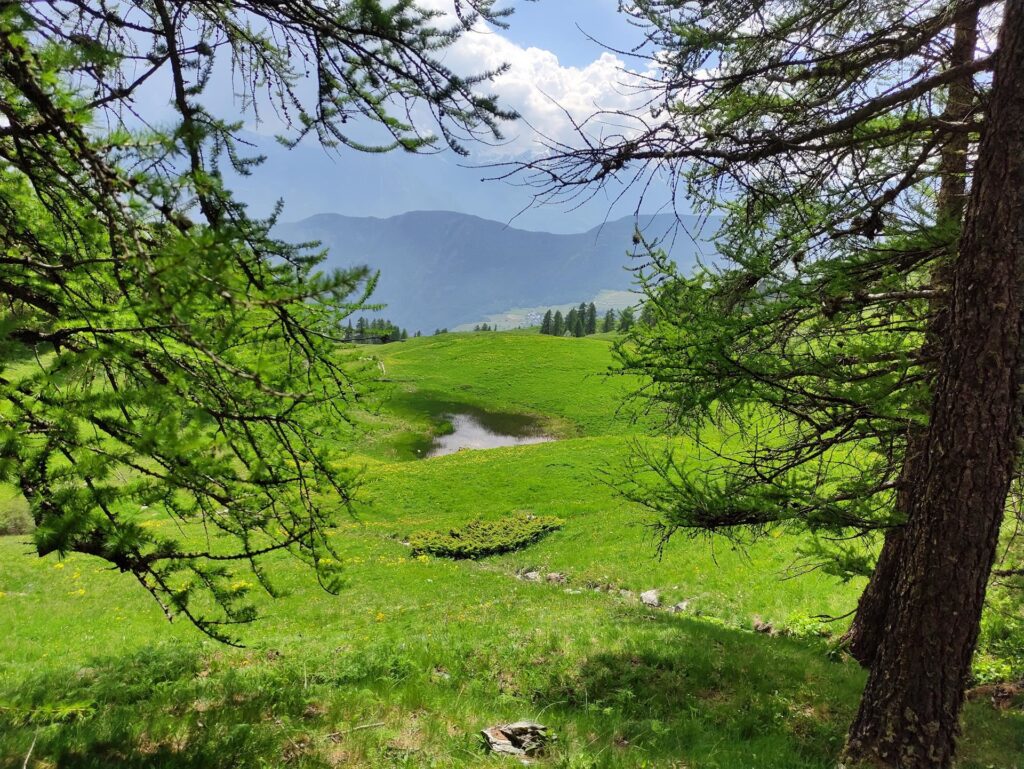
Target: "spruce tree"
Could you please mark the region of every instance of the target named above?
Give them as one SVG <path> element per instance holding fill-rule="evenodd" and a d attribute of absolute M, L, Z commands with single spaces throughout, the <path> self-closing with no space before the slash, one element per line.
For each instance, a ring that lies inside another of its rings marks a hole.
<path fill-rule="evenodd" d="M 577 323 L 579 319 L 578 309 L 574 308 L 567 313 L 565 321 L 565 330 L 569 335 L 576 336 Z"/>
<path fill-rule="evenodd" d="M 556 310 L 552 324 L 552 334 L 559 337 L 563 336 L 566 328 L 564 319 L 560 310 Z"/>
<path fill-rule="evenodd" d="M 137 579 L 169 616 L 182 615 L 213 637 L 229 640 L 232 626 L 253 620 L 255 611 L 234 571 L 250 567 L 258 585 L 274 593 L 263 556 L 283 551 L 310 565 L 323 587 L 338 587 L 331 530 L 349 503 L 357 480 L 335 460 L 351 437 L 352 407 L 371 374 L 337 351 L 353 311 L 363 306 L 375 280 L 367 270 L 320 271 L 321 252 L 280 242 L 271 234 L 274 221 L 255 221 L 224 185 L 224 169 L 258 174 L 257 159 L 246 157 L 233 109 L 222 115 L 204 90 L 214 69 L 232 74 L 234 86 L 286 121 L 281 141 L 294 143 L 308 134 L 332 148 L 414 151 L 447 144 L 464 153 L 463 139 L 495 136 L 504 112 L 481 90 L 492 73 L 453 73 L 443 52 L 466 28 L 407 2 L 287 2 L 203 3 L 150 0 L 138 3 L 5 3 L 0 8 L 0 226 L 4 239 L 4 265 L 0 277 L 0 480 L 15 485 L 31 506 L 38 554 L 77 552 L 94 556 Z M 173 119 L 144 114 L 153 82 L 169 91 Z M 490 3 L 462 1 L 463 23 L 491 14 Z M 139 508 L 174 522 L 167 528 L 146 528 Z M 433 116 L 436 138 L 426 124 L 411 125 L 409 115 Z"/>
<path fill-rule="evenodd" d="M 654 309 L 649 302 L 645 302 L 642 307 L 639 319 L 639 322 L 647 326 L 653 326 L 656 321 L 656 314 Z"/>
<path fill-rule="evenodd" d="M 542 321 L 540 329 L 540 333 L 550 335 L 553 330 L 553 319 L 552 312 L 549 308 L 545 314 Z"/>
<path fill-rule="evenodd" d="M 609 309 L 606 313 L 604 317 L 601 330 L 605 333 L 611 332 L 616 329 L 616 318 L 614 309 Z"/>
<path fill-rule="evenodd" d="M 627 307 L 620 312 L 618 322 L 618 331 L 624 333 L 629 331 L 634 326 L 634 311 L 632 307 Z"/>
<path fill-rule="evenodd" d="M 591 303 L 586 306 L 585 323 L 585 334 L 589 335 L 597 333 L 597 313 L 595 303 Z"/>
<path fill-rule="evenodd" d="M 617 352 L 626 367 L 647 378 L 646 394 L 676 428 L 700 441 L 708 424 L 736 425 L 736 440 L 725 462 L 695 473 L 670 451 L 636 456 L 636 471 L 624 491 L 656 512 L 666 537 L 681 529 L 761 535 L 780 527 L 804 526 L 812 535 L 806 556 L 840 575 L 871 574 L 852 628 L 849 648 L 872 672 L 846 749 L 849 759 L 895 769 L 950 766 L 959 714 L 1016 453 L 1020 305 L 1022 137 L 1024 5 L 1018 2 L 871 3 L 639 0 L 630 7 L 663 64 L 659 96 L 664 120 L 637 120 L 637 131 L 574 148 L 563 145 L 528 167 L 544 194 L 667 171 L 701 208 L 726 217 L 715 242 L 724 268 L 684 275 L 657 250 L 640 276 L 655 326 L 639 325 Z M 873 567 L 873 544 L 881 535 L 885 543 Z"/>

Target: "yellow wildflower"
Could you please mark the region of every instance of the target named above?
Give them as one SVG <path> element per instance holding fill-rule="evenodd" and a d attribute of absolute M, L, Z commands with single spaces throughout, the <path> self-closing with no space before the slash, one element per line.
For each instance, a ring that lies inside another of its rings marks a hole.
<path fill-rule="evenodd" d="M 64 563 L 60 562 L 57 563 L 53 565 L 54 570 L 55 569 L 62 569 L 65 567 Z"/>
<path fill-rule="evenodd" d="M 382 612 L 378 611 L 376 614 L 375 618 L 377 622 L 383 622 L 385 619 L 385 614 Z"/>

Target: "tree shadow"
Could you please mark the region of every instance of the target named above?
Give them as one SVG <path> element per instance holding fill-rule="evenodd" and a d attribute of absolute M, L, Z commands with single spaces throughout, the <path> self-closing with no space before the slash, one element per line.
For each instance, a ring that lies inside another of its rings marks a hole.
<path fill-rule="evenodd" d="M 617 754 L 639 750 L 657 766 L 735 767 L 834 767 L 863 682 L 863 673 L 854 665 L 832 661 L 823 642 L 764 636 L 695 619 L 624 610 L 618 622 L 643 626 L 629 629 L 627 648 L 590 655 L 579 666 L 565 670 L 545 688 L 535 690 L 534 701 L 544 704 L 562 728 L 584 736 L 591 747 L 590 766 L 618 766 L 621 762 Z"/>
<path fill-rule="evenodd" d="M 589 655 L 580 665 L 565 669 L 545 687 L 534 688 L 534 699 L 554 726 L 587 746 L 586 755 L 573 757 L 569 763 L 590 768 L 623 766 L 712 767 L 756 767 L 760 769 L 835 768 L 867 675 L 855 662 L 838 658 L 823 639 L 779 637 L 726 627 L 714 620 L 624 609 L 616 621 L 628 641 L 624 649 Z M 985 702 L 967 706 L 957 765 L 963 769 L 997 766 L 1024 767 L 1024 712 L 995 709 Z M 626 754 L 641 751 L 648 764 Z"/>
<path fill-rule="evenodd" d="M 308 694 L 304 673 L 293 664 L 279 664 L 277 652 L 211 652 L 199 646 L 168 643 L 135 654 L 97 660 L 89 667 L 53 670 L 23 678 L 13 690 L 0 691 L 0 766 L 100 769 L 119 767 L 126 769 L 206 769 L 210 767 L 264 767 L 269 765 L 323 766 L 307 735 L 315 723 L 323 721 L 327 711 Z M 375 670 L 350 671 L 351 683 L 380 674 Z M 346 681 L 344 671 L 337 678 Z"/>
<path fill-rule="evenodd" d="M 492 630 L 477 650 L 468 636 L 460 644 L 410 647 L 404 638 L 345 650 L 297 647 L 286 656 L 267 650 L 230 651 L 204 645 L 167 642 L 137 653 L 100 659 L 85 667 L 56 667 L 18 678 L 10 667 L 0 682 L 0 766 L 20 767 L 31 749 L 30 768 L 199 769 L 209 767 L 326 767 L 361 761 L 360 766 L 500 766 L 502 760 L 483 756 L 475 732 L 498 717 L 535 718 L 551 728 L 559 739 L 540 763 L 558 769 L 669 767 L 788 769 L 833 769 L 864 683 L 864 674 L 854 663 L 834 661 L 821 640 L 774 637 L 722 626 L 714 621 L 620 606 L 597 626 L 570 622 L 551 632 L 527 627 L 523 633 Z M 959 767 L 1014 766 L 1012 757 L 1024 754 L 1024 713 L 998 713 L 985 703 L 971 706 Z M 418 726 L 416 739 L 391 739 L 405 729 Z"/>

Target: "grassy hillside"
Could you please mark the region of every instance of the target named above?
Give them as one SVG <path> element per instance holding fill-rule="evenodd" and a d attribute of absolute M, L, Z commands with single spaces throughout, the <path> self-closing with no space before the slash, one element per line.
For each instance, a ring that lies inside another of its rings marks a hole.
<path fill-rule="evenodd" d="M 555 767 L 832 767 L 864 679 L 857 665 L 834 658 L 822 634 L 838 629 L 812 620 L 813 614 L 843 614 L 854 606 L 859 585 L 840 585 L 817 572 L 781 582 L 796 545 L 785 536 L 745 553 L 684 538 L 672 541 L 658 560 L 641 511 L 622 502 L 602 480 L 604 471 L 618 466 L 635 428 L 617 408 L 628 381 L 602 376 L 609 363 L 608 340 L 553 338 L 521 333 L 443 335 L 384 347 L 379 352 L 392 392 L 358 451 L 369 470 L 358 517 L 335 535 L 350 579 L 340 597 L 321 592 L 305 572 L 282 557 L 270 565 L 287 595 L 265 604 L 263 620 L 243 632 L 248 649 L 233 650 L 203 640 L 188 626 L 169 624 L 135 583 L 86 557 L 34 559 L 22 537 L 0 537 L 0 627 L 14 630 L 0 634 L 0 765 L 54 767 L 266 767 L 467 767 L 516 765 L 482 752 L 476 732 L 489 725 L 531 717 L 552 727 L 559 740 L 539 765 Z M 526 550 L 473 562 L 413 556 L 403 542 L 414 530 L 456 527 L 478 518 L 496 521 L 517 509 L 559 517 L 564 527 Z M 461 405 L 537 416 L 561 441 L 411 461 L 413 440 L 440 426 L 444 413 Z M 969 708 L 962 767 L 1024 767 L 1024 713 L 978 703 Z M 683 613 L 643 607 L 633 594 L 656 587 L 665 605 L 688 601 Z M 522 571 L 561 572 L 566 582 L 528 582 L 515 576 Z M 771 636 L 750 631 L 755 615 L 781 631 Z"/>

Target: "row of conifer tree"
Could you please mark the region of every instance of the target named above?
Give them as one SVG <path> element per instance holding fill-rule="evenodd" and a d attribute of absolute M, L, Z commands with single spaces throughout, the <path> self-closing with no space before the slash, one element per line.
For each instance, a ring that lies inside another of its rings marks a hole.
<path fill-rule="evenodd" d="M 634 312 L 632 308 L 627 308 L 617 313 L 612 309 L 607 310 L 600 322 L 598 320 L 596 306 L 592 303 L 581 303 L 578 307 L 570 309 L 564 317 L 560 310 L 548 310 L 543 317 L 540 333 L 549 335 L 560 336 L 582 337 L 600 332 L 627 331 L 635 322 Z"/>
<path fill-rule="evenodd" d="M 344 341 L 365 344 L 382 344 L 397 341 L 403 341 L 409 338 L 407 330 L 399 327 L 389 320 L 380 318 L 370 319 L 359 317 L 354 324 L 350 320 L 344 332 Z"/>

